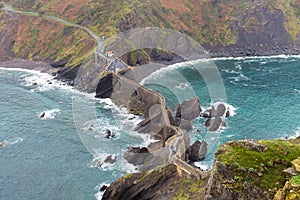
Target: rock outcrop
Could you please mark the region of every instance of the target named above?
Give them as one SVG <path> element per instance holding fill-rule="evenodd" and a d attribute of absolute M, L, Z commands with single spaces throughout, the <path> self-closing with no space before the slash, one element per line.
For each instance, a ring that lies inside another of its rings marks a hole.
<path fill-rule="evenodd" d="M 198 97 L 196 97 L 189 100 L 185 101 L 183 101 L 176 109 L 176 118 L 177 118 L 190 121 L 200 116 L 201 109 L 200 105 L 200 101 L 199 101 Z"/>
<path fill-rule="evenodd" d="M 287 179 L 291 178 L 291 175 L 283 171 L 287 168 L 300 156 L 300 142 L 292 140 L 288 141 L 281 140 L 267 141 L 244 140 L 242 141 L 235 141 L 227 143 L 216 152 L 216 159 L 207 189 L 206 194 L 206 199 L 260 199 L 264 200 L 271 199 L 290 199 L 287 198 L 289 191 L 294 191 L 289 183 L 285 183 Z M 293 182 L 294 177 L 289 181 Z M 294 192 L 291 196 L 296 194 Z"/>
<path fill-rule="evenodd" d="M 180 176 L 177 171 L 175 165 L 169 164 L 144 173 L 130 174 L 121 178 L 110 185 L 106 190 L 103 196 L 103 200 L 138 200 L 161 199 L 180 199 L 184 197 L 188 199 L 204 199 L 204 194 L 205 190 L 204 181 L 200 181 L 189 179 L 184 176 Z"/>
<path fill-rule="evenodd" d="M 130 174 L 114 182 L 107 190 L 104 195 L 103 199 L 175 199 L 185 198 L 195 200 L 202 199 L 211 200 L 218 199 L 222 200 L 233 199 L 250 199 L 267 200 L 271 199 L 282 200 L 297 199 L 299 196 L 299 184 L 300 180 L 299 173 L 295 175 L 288 175 L 282 170 L 291 166 L 300 155 L 300 141 L 299 140 L 284 140 L 264 141 L 246 140 L 229 142 L 225 144 L 216 151 L 216 160 L 213 166 L 209 180 L 199 181 L 195 181 L 171 164 L 162 166 L 150 171 L 144 173 Z M 199 142 L 197 142 L 195 146 L 198 146 Z"/>
<path fill-rule="evenodd" d="M 149 151 L 146 147 L 129 147 L 126 152 L 125 152 L 123 156 L 126 160 L 127 162 L 136 166 L 138 165 L 142 165 L 148 161 L 146 160 L 152 159 L 150 158 L 154 156 L 152 156 Z"/>
<path fill-rule="evenodd" d="M 207 142 L 203 141 L 200 141 L 198 140 L 194 142 L 187 151 L 188 161 L 193 162 L 198 161 L 202 159 L 206 156 L 207 152 Z"/>

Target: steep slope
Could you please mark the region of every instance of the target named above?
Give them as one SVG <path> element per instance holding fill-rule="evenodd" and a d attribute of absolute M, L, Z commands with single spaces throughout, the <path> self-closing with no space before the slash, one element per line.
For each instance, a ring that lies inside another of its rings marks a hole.
<path fill-rule="evenodd" d="M 0 61 L 8 60 L 15 57 L 19 58 L 49 62 L 55 66 L 65 65 L 70 66 L 75 66 L 82 62 L 86 57 L 96 46 L 96 41 L 88 35 L 89 34 L 82 30 L 74 27 L 65 25 L 56 21 L 37 16 L 25 15 L 0 11 Z"/>
<path fill-rule="evenodd" d="M 284 53 L 299 53 L 300 23 L 300 0 L 266 0 L 268 1 L 258 0 L 253 1 L 245 0 L 242 1 L 232 0 L 221 1 L 217 0 L 200 0 L 202 1 L 190 0 L 186 1 L 180 0 L 156 0 L 132 1 L 126 0 L 118 1 L 114 0 L 110 1 L 105 0 L 97 1 L 71 1 L 67 0 L 58 2 L 54 1 L 28 0 L 6 0 L 6 2 L 11 4 L 19 9 L 28 10 L 34 10 L 39 12 L 57 15 L 85 26 L 88 26 L 100 35 L 110 36 L 129 29 L 140 27 L 151 26 L 174 29 L 189 35 L 202 44 L 217 55 L 222 56 L 232 55 L 236 56 L 241 55 L 273 54 Z"/>

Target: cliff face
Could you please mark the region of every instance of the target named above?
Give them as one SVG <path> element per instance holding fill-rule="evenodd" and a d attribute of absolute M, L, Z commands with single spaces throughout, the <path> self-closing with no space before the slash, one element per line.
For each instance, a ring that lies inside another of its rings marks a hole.
<path fill-rule="evenodd" d="M 276 1 L 270 0 L 241 1 L 233 0 L 224 1 L 214 0 L 202 0 L 198 1 L 192 0 L 170 0 L 122 1 L 69 1 L 69 0 L 58 2 L 54 1 L 22 0 L 6 0 L 4 1 L 11 4 L 19 9 L 35 11 L 59 16 L 90 28 L 100 35 L 110 36 L 132 28 L 149 26 L 174 29 L 189 35 L 212 52 L 213 56 L 227 56 L 264 55 L 287 53 L 299 53 L 300 49 L 299 41 L 300 41 L 300 0 L 280 0 Z"/>
<path fill-rule="evenodd" d="M 260 199 L 264 200 L 269 199 L 273 199 L 275 195 L 280 199 L 290 199 L 287 197 L 293 195 L 298 198 L 291 198 L 295 199 L 299 198 L 299 185 L 292 185 L 291 182 L 294 183 L 298 180 L 297 176 L 292 176 L 300 173 L 296 171 L 296 167 L 292 163 L 300 157 L 300 141 L 298 140 L 285 141 L 281 140 L 267 141 L 256 141 L 250 140 L 229 142 L 219 149 L 216 153 L 216 159 L 210 180 L 210 182 L 207 187 L 207 199 Z M 293 173 L 284 172 L 288 168 L 292 169 Z M 294 187 L 294 194 L 288 194 L 293 192 Z"/>
<path fill-rule="evenodd" d="M 300 139 L 291 140 L 257 141 L 252 140 L 236 141 L 227 143 L 218 149 L 216 153 L 216 160 L 213 166 L 209 180 L 195 180 L 183 172 L 177 171 L 174 165 L 161 166 L 156 169 L 143 173 L 128 175 L 114 182 L 107 190 L 104 195 L 104 199 L 122 199 L 121 195 L 127 197 L 131 197 L 125 199 L 155 199 L 161 195 L 167 199 L 191 199 L 222 200 L 235 199 L 246 200 L 250 199 L 265 200 L 271 199 L 284 200 L 299 199 L 300 195 Z"/>

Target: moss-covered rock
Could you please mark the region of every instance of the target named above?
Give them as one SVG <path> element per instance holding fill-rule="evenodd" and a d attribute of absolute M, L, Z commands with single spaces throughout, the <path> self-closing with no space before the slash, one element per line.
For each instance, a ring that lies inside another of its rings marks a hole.
<path fill-rule="evenodd" d="M 300 144 L 293 141 L 282 140 L 262 141 L 244 140 L 246 141 L 237 141 L 226 143 L 221 150 L 217 151 L 216 160 L 214 167 L 212 181 L 209 194 L 211 195 L 213 199 L 222 196 L 229 196 L 233 198 L 245 199 L 249 199 L 253 198 L 258 199 L 272 199 L 278 190 L 284 187 L 286 180 L 286 174 L 282 171 L 292 166 L 292 161 L 296 159 L 300 156 Z"/>

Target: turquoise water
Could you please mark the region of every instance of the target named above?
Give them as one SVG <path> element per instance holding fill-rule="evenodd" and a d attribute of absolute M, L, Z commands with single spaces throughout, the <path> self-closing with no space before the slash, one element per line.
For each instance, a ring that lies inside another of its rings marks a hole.
<path fill-rule="evenodd" d="M 128 172 L 135 170 L 133 166 L 126 163 L 121 157 L 122 152 L 129 146 L 133 145 L 146 144 L 148 138 L 133 132 L 132 128 L 140 119 L 129 120 L 134 116 L 116 108 L 108 101 L 104 103 L 83 94 L 75 93 L 69 88 L 65 86 L 60 86 L 55 81 L 50 85 L 46 80 L 52 78 L 46 75 L 21 71 L 8 71 L 0 68 L 0 106 L 1 110 L 0 131 L 0 142 L 4 141 L 7 145 L 0 149 L 0 199 L 95 199 L 100 185 L 111 182 Z M 300 130 L 300 57 L 274 57 L 272 58 L 257 58 L 214 60 L 215 65 L 219 68 L 226 91 L 226 101 L 235 108 L 236 115 L 227 119 L 228 126 L 225 130 L 216 133 L 209 132 L 202 126 L 204 119 L 197 119 L 193 121 L 194 128 L 191 134 L 192 141 L 199 139 L 206 139 L 209 144 L 209 154 L 201 164 L 208 166 L 213 162 L 213 152 L 218 145 L 230 140 L 251 138 L 256 139 L 264 139 L 283 138 L 298 135 Z M 208 88 L 199 73 L 198 64 L 193 63 L 175 68 L 171 67 L 161 73 L 150 76 L 145 82 L 149 87 L 160 92 L 166 96 L 169 105 L 173 110 L 177 103 L 194 95 L 200 96 L 202 107 L 209 107 L 211 98 Z M 108 154 L 115 154 L 117 158 L 117 163 L 113 165 L 106 165 L 99 168 L 95 167 L 95 160 L 102 161 Z M 116 137 L 110 140 L 104 139 L 103 134 L 108 127 L 115 133 Z M 42 111 L 46 111 L 46 118 L 41 120 L 38 116 Z M 218 89 L 223 88 L 216 85 L 211 85 Z M 94 130 L 87 130 L 93 124 Z M 36 86 L 32 86 L 32 82 L 38 82 Z M 201 134 L 195 130 L 200 128 Z"/>
<path fill-rule="evenodd" d="M 208 61 L 197 62 L 193 64 L 181 64 L 173 66 L 156 73 L 142 81 L 145 85 L 153 90 L 161 93 L 166 97 L 168 104 L 173 110 L 180 101 L 196 96 L 200 99 L 203 108 L 210 106 L 211 100 L 211 95 L 205 82 L 205 78 L 199 72 L 208 66 L 215 66 L 218 68 L 225 86 L 226 99 L 218 99 L 226 102 L 234 107 L 236 115 L 226 120 L 228 125 L 223 132 L 209 132 L 202 125 L 205 119 L 197 119 L 193 121 L 194 130 L 191 133 L 192 142 L 197 139 L 203 139 L 207 141 L 209 145 L 209 154 L 200 165 L 211 165 L 213 160 L 213 153 L 219 145 L 227 141 L 245 139 L 265 139 L 284 138 L 299 135 L 300 129 L 300 57 L 291 57 L 280 56 L 268 58 L 260 57 L 255 58 L 223 59 L 216 59 Z M 215 86 L 218 90 L 223 87 Z M 201 133 L 197 132 L 197 128 L 201 130 Z"/>
<path fill-rule="evenodd" d="M 119 156 L 127 146 L 141 144 L 144 140 L 139 136 L 129 131 L 122 131 L 122 129 L 132 129 L 125 124 L 115 126 L 116 120 L 125 122 L 129 115 L 119 111 L 112 111 L 109 105 L 103 104 L 87 96 L 73 93 L 67 86 L 60 86 L 52 81 L 51 85 L 45 81 L 52 78 L 47 75 L 35 74 L 21 71 L 9 71 L 0 69 L 0 106 L 1 110 L 0 131 L 0 141 L 8 144 L 0 149 L 0 199 L 6 200 L 29 199 L 95 199 L 100 186 L 104 183 L 109 183 L 130 171 L 132 166 L 126 165 L 121 158 L 114 166 L 95 167 L 93 159 L 103 160 L 108 153 Z M 94 124 L 95 130 L 90 133 L 80 127 L 76 128 L 73 118 L 74 113 L 72 107 L 73 103 L 72 99 L 80 97 L 82 105 L 91 105 L 98 117 L 97 121 L 86 118 L 86 124 Z M 94 152 L 90 153 L 81 140 L 79 136 L 88 133 L 94 143 L 93 147 Z M 113 140 L 104 140 L 103 133 L 107 127 L 115 132 L 116 136 Z M 39 115 L 44 110 L 46 114 L 45 118 L 40 120 Z M 32 82 L 37 82 L 38 86 L 32 86 Z"/>

